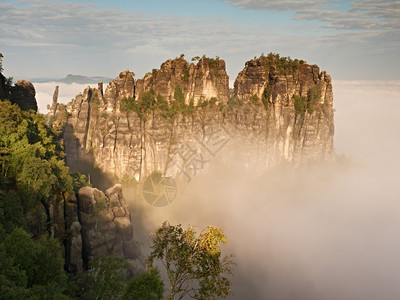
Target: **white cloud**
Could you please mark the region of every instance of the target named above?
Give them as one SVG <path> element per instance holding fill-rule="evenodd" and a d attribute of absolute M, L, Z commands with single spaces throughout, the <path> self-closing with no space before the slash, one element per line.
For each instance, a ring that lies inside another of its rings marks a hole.
<path fill-rule="evenodd" d="M 289 11 L 320 6 L 324 3 L 330 1 L 324 0 L 320 1 L 316 0 L 299 0 L 295 1 L 287 0 L 282 1 L 266 0 L 221 0 L 227 3 L 243 8 L 258 9 L 264 9 L 284 11 Z"/>
<path fill-rule="evenodd" d="M 238 263 L 234 270 L 233 299 L 301 299 L 314 300 L 361 299 L 397 299 L 400 292 L 399 278 L 400 242 L 397 235 L 400 224 L 400 214 L 398 174 L 400 167 L 400 140 L 399 136 L 400 120 L 400 81 L 385 82 L 379 81 L 334 81 L 335 139 L 337 151 L 362 165 L 356 167 L 352 164 L 341 163 L 291 173 L 271 171 L 259 177 L 251 170 L 244 171 L 232 161 L 227 162 L 225 168 L 223 158 L 209 162 L 207 174 L 196 176 L 188 185 L 178 185 L 178 196 L 171 205 L 163 208 L 150 207 L 143 199 L 143 209 L 137 208 L 141 201 L 136 198 L 132 206 L 134 227 L 141 223 L 148 231 L 154 231 L 165 219 L 174 224 L 195 224 L 202 228 L 210 224 L 222 227 L 228 238 L 228 253 L 233 252 Z"/>
<path fill-rule="evenodd" d="M 281 11 L 291 11 L 295 12 L 294 19 L 303 20 L 316 20 L 328 23 L 327 27 L 339 29 L 365 29 L 363 30 L 389 28 L 393 30 L 399 30 L 400 19 L 398 17 L 400 14 L 400 1 L 370 0 L 356 0 L 352 2 L 349 9 L 345 10 L 338 10 L 334 5 L 341 1 L 326 0 L 322 1 L 305 0 L 293 1 L 254 0 L 220 0 L 235 6 L 243 8 L 254 9 L 276 10 Z"/>
<path fill-rule="evenodd" d="M 58 103 L 62 103 L 66 104 L 70 102 L 74 97 L 85 90 L 88 86 L 97 88 L 97 84 L 81 84 L 75 83 L 69 84 L 54 82 L 37 83 L 33 83 L 36 93 L 36 99 L 38 106 L 39 112 L 45 114 L 48 112 L 47 105 L 51 105 L 53 100 L 53 96 L 55 88 L 58 84 L 59 87 L 59 92 Z"/>
<path fill-rule="evenodd" d="M 327 62 L 322 68 L 330 70 L 340 66 L 342 70 L 340 74 L 344 79 L 349 60 L 354 62 L 354 76 L 378 77 L 391 73 L 386 77 L 395 76 L 399 65 L 398 54 L 400 35 L 397 14 L 399 1 L 393 1 L 388 4 L 384 1 L 372 2 L 355 1 L 347 11 L 340 11 L 333 8 L 334 1 L 291 1 L 225 0 L 229 4 L 244 8 L 272 10 L 276 13 L 288 11 L 293 12 L 293 19 L 301 20 L 283 25 L 275 24 L 267 18 L 250 22 L 224 15 L 196 18 L 168 15 L 155 15 L 150 12 L 129 12 L 112 9 L 101 9 L 90 3 L 74 3 L 42 0 L 40 1 L 25 1 L 23 5 L 14 5 L 0 2 L 0 48 L 5 56 L 4 64 L 8 76 L 43 77 L 62 77 L 69 73 L 79 73 L 94 76 L 113 76 L 124 69 L 131 69 L 140 76 L 159 66 L 162 61 L 184 53 L 189 57 L 199 55 L 219 56 L 227 61 L 227 67 L 231 80 L 243 68 L 245 61 L 264 52 L 278 52 L 282 55 L 305 59 L 311 63 Z M 374 66 L 385 65 L 386 69 L 376 73 L 366 66 L 366 61 L 374 61 Z M 344 62 L 336 59 L 336 54 L 340 52 Z M 12 67 L 8 68 L 8 61 Z"/>

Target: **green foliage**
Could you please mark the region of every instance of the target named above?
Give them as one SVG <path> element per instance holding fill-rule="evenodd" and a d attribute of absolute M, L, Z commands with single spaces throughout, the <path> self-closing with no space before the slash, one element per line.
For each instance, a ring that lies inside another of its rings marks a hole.
<path fill-rule="evenodd" d="M 121 101 L 120 107 L 121 111 L 126 112 L 136 112 L 140 119 L 146 119 L 149 111 L 154 111 L 156 108 L 156 102 L 154 89 L 151 88 L 150 91 L 144 92 L 141 96 L 138 101 L 131 97 L 127 98 L 123 98 Z"/>
<path fill-rule="evenodd" d="M 213 97 L 209 99 L 209 104 L 210 108 L 213 108 L 216 104 L 218 101 L 219 100 L 215 97 Z"/>
<path fill-rule="evenodd" d="M 290 74 L 292 75 L 298 70 L 300 65 L 306 63 L 302 60 L 295 59 L 293 60 L 289 57 L 281 57 L 279 56 L 281 55 L 270 52 L 266 57 L 262 54 L 259 58 L 267 60 L 267 65 L 269 69 L 274 68 L 275 68 L 282 74 L 286 74 L 286 75 Z"/>
<path fill-rule="evenodd" d="M 163 298 L 164 288 L 164 284 L 157 268 L 151 268 L 144 273 L 139 276 L 133 278 L 129 281 L 122 298 L 124 300 L 160 300 Z"/>
<path fill-rule="evenodd" d="M 4 68 L 3 70 L 2 63 L 3 59 L 3 55 L 4 54 L 0 53 L 0 72 L 3 72 Z"/>
<path fill-rule="evenodd" d="M 197 105 L 198 107 L 203 109 L 209 106 L 209 101 L 205 99 L 200 99 Z"/>
<path fill-rule="evenodd" d="M 266 110 L 268 109 L 269 101 L 270 98 L 272 94 L 271 88 L 271 84 L 270 86 L 269 82 L 263 92 L 262 99 L 261 99 L 264 106 Z"/>
<path fill-rule="evenodd" d="M 194 101 L 195 100 L 191 99 L 187 107 L 186 112 L 187 115 L 192 115 L 194 112 Z"/>
<path fill-rule="evenodd" d="M 217 55 L 216 58 L 209 58 L 209 67 L 212 68 L 218 68 L 219 64 L 219 61 L 220 59 Z"/>
<path fill-rule="evenodd" d="M 298 95 L 293 95 L 295 111 L 296 115 L 303 115 L 306 111 L 311 114 L 312 114 L 321 96 L 321 92 L 318 86 L 314 85 L 308 92 L 306 97 L 302 97 Z"/>
<path fill-rule="evenodd" d="M 196 57 L 192 57 L 191 60 L 191 61 L 195 62 L 193 61 L 199 61 L 201 59 L 200 56 L 194 56 Z"/>
<path fill-rule="evenodd" d="M 227 100 L 227 105 L 230 110 L 234 110 L 232 109 L 239 104 L 238 100 L 234 97 L 229 97 L 228 102 Z"/>
<path fill-rule="evenodd" d="M 0 223 L 4 228 L 7 232 L 11 232 L 15 227 L 24 226 L 26 222 L 23 217 L 23 208 L 22 201 L 15 190 L 11 190 L 7 191 L 3 190 L 0 190 Z"/>
<path fill-rule="evenodd" d="M 102 299 L 106 300 L 113 299 L 119 299 L 124 291 L 127 282 L 126 273 L 128 269 L 128 265 L 122 258 L 114 256 L 102 256 L 90 262 L 89 271 L 88 270 L 89 290 L 86 296 L 90 299 Z"/>
<path fill-rule="evenodd" d="M 59 243 L 55 239 L 42 237 L 35 242 L 30 235 L 21 228 L 16 228 L 13 232 L 6 236 L 0 243 L 0 265 L 3 265 L 0 269 L 0 295 L 7 295 L 6 299 L 66 299 L 68 290 L 67 278 L 63 270 L 63 266 L 64 262 L 60 252 Z"/>
<path fill-rule="evenodd" d="M 308 91 L 307 96 L 307 111 L 311 114 L 312 114 L 317 104 L 321 97 L 321 92 L 318 86 L 316 85 L 315 85 Z"/>
<path fill-rule="evenodd" d="M 175 88 L 174 93 L 174 97 L 176 101 L 180 104 L 184 104 L 185 100 L 184 98 L 184 94 L 180 85 L 176 85 Z"/>
<path fill-rule="evenodd" d="M 135 111 L 137 106 L 135 99 L 131 97 L 126 98 L 125 96 L 121 101 L 120 108 L 121 111 L 126 112 Z"/>
<path fill-rule="evenodd" d="M 253 105 L 258 105 L 260 100 L 259 99 L 257 95 L 255 94 L 251 96 L 250 101 Z"/>
<path fill-rule="evenodd" d="M 71 172 L 71 176 L 73 181 L 73 189 L 76 194 L 79 190 L 81 188 L 85 186 L 91 186 L 87 179 L 86 175 L 76 172 L 72 173 Z"/>
<path fill-rule="evenodd" d="M 147 265 L 151 268 L 156 260 L 160 260 L 166 268 L 170 285 L 169 295 L 169 299 L 182 299 L 185 295 L 195 299 L 210 299 L 216 297 L 228 297 L 231 293 L 231 282 L 227 276 L 232 274 L 231 269 L 234 262 L 232 256 L 221 257 L 221 253 L 220 244 L 226 244 L 227 240 L 221 228 L 214 227 L 210 226 L 206 228 L 197 236 L 196 232 L 192 226 L 185 230 L 180 225 L 174 226 L 165 221 L 162 226 L 153 234 L 153 240 L 152 251 L 147 260 Z"/>
<path fill-rule="evenodd" d="M 293 95 L 294 102 L 295 114 L 298 115 L 303 115 L 306 111 L 307 106 L 306 99 L 305 97 L 302 97 L 298 95 Z"/>
<path fill-rule="evenodd" d="M 139 100 L 139 108 L 143 114 L 146 114 L 149 110 L 154 111 L 156 107 L 155 92 L 153 88 L 151 88 L 150 91 L 144 93 Z"/>
<path fill-rule="evenodd" d="M 182 80 L 187 83 L 189 80 L 189 69 L 185 69 L 185 70 L 182 76 Z"/>
<path fill-rule="evenodd" d="M 110 202 L 105 197 L 101 197 L 96 203 L 93 208 L 95 214 L 99 214 L 100 212 L 105 210 L 109 208 L 110 206 Z"/>
<path fill-rule="evenodd" d="M 62 148 L 54 133 L 45 123 L 42 116 L 32 112 L 23 111 L 16 105 L 12 105 L 6 101 L 0 101 L 0 187 L 2 191 L 1 198 L 7 198 L 6 202 L 14 201 L 11 206 L 15 208 L 15 213 L 6 207 L 3 202 L 0 206 L 0 218 L 9 232 L 16 226 L 21 226 L 24 222 L 18 220 L 21 212 L 26 212 L 48 202 L 64 192 L 71 190 L 73 186 L 73 181 L 69 173 L 69 168 L 64 164 Z"/>

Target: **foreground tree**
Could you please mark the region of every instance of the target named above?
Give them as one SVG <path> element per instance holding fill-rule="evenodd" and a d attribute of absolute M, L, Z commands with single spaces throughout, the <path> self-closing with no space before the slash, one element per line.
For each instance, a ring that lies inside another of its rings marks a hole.
<path fill-rule="evenodd" d="M 208 299 L 218 297 L 225 298 L 231 294 L 231 282 L 228 276 L 232 275 L 231 269 L 234 264 L 232 255 L 221 258 L 221 253 L 220 244 L 226 244 L 227 240 L 221 228 L 209 226 L 202 230 L 198 236 L 193 226 L 185 230 L 180 225 L 174 226 L 165 221 L 162 226 L 153 234 L 153 240 L 152 251 L 147 260 L 148 267 L 153 267 L 155 261 L 160 260 L 166 269 L 170 285 L 168 299 L 181 299 L 187 295 L 194 299 Z"/>
<path fill-rule="evenodd" d="M 158 269 L 152 268 L 147 271 L 139 276 L 132 278 L 129 282 L 125 290 L 124 294 L 122 298 L 124 300 L 160 300 L 163 298 L 164 288 L 164 284 L 159 273 Z"/>
<path fill-rule="evenodd" d="M 89 287 L 87 298 L 90 299 L 102 299 L 106 300 L 115 299 L 119 299 L 123 292 L 126 286 L 128 265 L 122 258 L 115 256 L 100 256 L 100 257 L 90 262 L 89 270 L 88 273 Z"/>
<path fill-rule="evenodd" d="M 63 269 L 64 262 L 60 250 L 59 242 L 52 238 L 48 238 L 43 236 L 36 240 L 33 240 L 31 235 L 21 228 L 14 229 L 12 233 L 5 235 L 4 230 L 0 227 L 1 234 L 0 235 L 0 299 L 68 299 L 72 285 L 68 285 L 67 277 Z"/>

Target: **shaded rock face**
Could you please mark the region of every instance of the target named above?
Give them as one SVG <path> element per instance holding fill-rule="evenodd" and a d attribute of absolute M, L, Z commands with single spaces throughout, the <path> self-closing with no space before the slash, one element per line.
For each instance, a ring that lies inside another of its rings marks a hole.
<path fill-rule="evenodd" d="M 36 100 L 35 95 L 36 93 L 33 85 L 31 82 L 23 80 L 19 80 L 11 89 L 11 93 L 10 102 L 15 103 L 20 106 L 22 110 L 28 110 L 33 109 L 31 110 L 37 111 L 38 109 Z"/>
<path fill-rule="evenodd" d="M 31 110 L 37 111 L 38 109 L 36 100 L 35 95 L 36 93 L 33 85 L 30 81 L 20 80 L 13 86 L 7 83 L 7 79 L 0 73 L 0 99 L 4 100 L 5 98 L 13 103 L 19 105 L 22 110 L 28 110 L 33 109 Z"/>
<path fill-rule="evenodd" d="M 78 213 L 78 202 L 76 197 L 74 193 L 70 194 L 65 200 L 65 204 L 64 208 L 65 212 L 65 227 L 69 234 L 65 244 L 65 248 L 66 254 L 65 253 L 66 267 L 67 271 L 73 273 L 77 273 L 83 271 L 82 246 L 81 223 L 79 222 Z"/>
<path fill-rule="evenodd" d="M 139 246 L 133 237 L 133 231 L 130 212 L 122 195 L 122 186 L 116 185 L 104 193 L 96 188 L 84 187 L 79 190 L 77 196 L 78 216 L 79 222 L 75 222 L 71 224 L 71 230 L 77 232 L 80 224 L 81 239 L 82 243 L 82 253 L 83 263 L 87 266 L 88 262 L 93 259 L 102 255 L 115 255 L 126 259 L 129 264 L 134 275 L 141 273 L 144 269 L 142 261 L 141 263 Z M 79 244 L 79 239 L 77 236 L 74 245 L 74 240 L 75 236 L 73 236 L 71 244 L 71 254 Z M 71 255 L 73 261 L 74 255 Z"/>
<path fill-rule="evenodd" d="M 228 98 L 229 90 L 224 61 L 203 58 L 195 65 L 190 65 L 182 58 L 167 61 L 157 70 L 135 83 L 131 72 L 125 71 L 109 84 L 103 96 L 101 90 L 88 88 L 66 107 L 58 108 L 54 117 L 63 116 L 65 151 L 67 155 L 67 164 L 74 170 L 87 173 L 82 167 L 87 162 L 95 164 L 102 172 L 139 180 L 156 170 L 171 176 L 180 175 L 190 179 L 212 162 L 238 162 L 250 170 L 261 171 L 278 164 L 289 164 L 296 167 L 308 162 L 326 160 L 333 157 L 333 139 L 334 129 L 332 103 L 333 99 L 331 78 L 325 71 L 320 72 L 318 66 L 302 63 L 289 72 L 276 67 L 266 57 L 248 61 L 234 83 L 234 97 Z M 156 109 L 141 117 L 134 111 L 121 111 L 121 102 L 124 97 L 140 98 L 143 93 L 153 88 L 154 95 L 161 95 L 172 103 L 176 84 L 181 85 L 186 100 L 218 97 L 220 105 L 195 106 L 192 112 L 185 115 L 179 114 L 172 118 L 166 118 Z"/>
<path fill-rule="evenodd" d="M 8 98 L 9 92 L 6 85 L 6 79 L 3 74 L 0 73 L 0 99 L 6 99 Z"/>

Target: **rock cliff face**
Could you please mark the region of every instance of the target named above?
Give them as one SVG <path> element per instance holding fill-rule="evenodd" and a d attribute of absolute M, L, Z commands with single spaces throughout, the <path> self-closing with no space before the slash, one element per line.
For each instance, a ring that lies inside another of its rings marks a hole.
<path fill-rule="evenodd" d="M 81 224 L 82 242 L 82 252 L 83 262 L 86 263 L 96 257 L 103 255 L 115 255 L 123 258 L 129 263 L 132 272 L 135 276 L 144 271 L 144 266 L 140 259 L 140 251 L 136 241 L 134 239 L 130 213 L 122 195 L 122 186 L 116 185 L 104 193 L 96 188 L 86 187 L 81 188 L 78 192 L 78 200 L 77 202 L 79 223 L 74 222 L 71 229 L 75 231 Z M 74 236 L 71 245 L 74 246 Z M 79 245 L 79 236 L 77 242 Z M 74 254 L 71 258 L 75 258 Z"/>
<path fill-rule="evenodd" d="M 96 188 L 88 187 L 84 187 L 79 190 L 76 197 L 73 194 L 65 203 L 65 223 L 69 235 L 66 246 L 66 262 L 67 270 L 74 273 L 87 269 L 89 261 L 102 255 L 115 255 L 124 258 L 128 263 L 130 267 L 132 275 L 137 275 L 144 271 L 143 261 L 138 244 L 134 239 L 130 213 L 122 194 L 122 189 L 120 185 L 115 185 L 104 193 Z"/>
<path fill-rule="evenodd" d="M 220 59 L 201 58 L 197 64 L 189 64 L 183 57 L 173 60 L 169 60 L 162 64 L 160 70 L 154 69 L 152 73 L 149 73 L 142 79 L 137 80 L 136 87 L 136 97 L 139 98 L 145 92 L 154 89 L 155 93 L 161 95 L 170 101 L 174 101 L 174 93 L 177 86 L 181 88 L 184 94 L 185 103 L 189 103 L 192 99 L 195 105 L 201 100 L 209 99 L 214 97 L 219 101 L 225 103 L 228 101 L 229 91 L 229 79 L 225 69 L 225 62 Z"/>
<path fill-rule="evenodd" d="M 131 72 L 125 71 L 109 84 L 104 94 L 102 88 L 96 89 L 88 88 L 67 106 L 58 105 L 53 118 L 53 125 L 62 125 L 68 165 L 74 170 L 85 172 L 83 167 L 88 161 L 105 173 L 117 175 L 120 179 L 124 177 L 140 179 L 156 170 L 172 176 L 181 175 L 189 180 L 213 161 L 239 161 L 250 170 L 262 170 L 277 164 L 288 163 L 294 167 L 310 161 L 328 160 L 333 156 L 333 99 L 331 78 L 325 71 L 321 72 L 317 66 L 300 61 L 270 55 L 248 61 L 235 81 L 233 95 L 229 94 L 228 78 L 225 71 L 225 62 L 220 59 L 203 58 L 196 64 L 189 64 L 182 58 L 164 62 L 160 69 L 148 74 L 142 79 L 135 81 Z M 174 105 L 178 102 L 176 92 L 177 86 L 183 95 L 185 104 Z"/>
<path fill-rule="evenodd" d="M 17 104 L 24 110 L 28 110 L 33 109 L 31 110 L 37 111 L 38 109 L 36 99 L 35 97 L 36 93 L 33 85 L 31 82 L 23 80 L 19 80 L 14 86 L 11 90 L 11 97 L 10 99 L 12 103 L 16 103 Z"/>
<path fill-rule="evenodd" d="M 0 73 L 0 99 L 6 99 L 18 105 L 23 110 L 28 110 L 33 109 L 31 110 L 37 111 L 38 109 L 36 99 L 35 97 L 36 93 L 33 85 L 30 81 L 20 80 L 13 86 L 7 83 L 7 79 Z"/>

